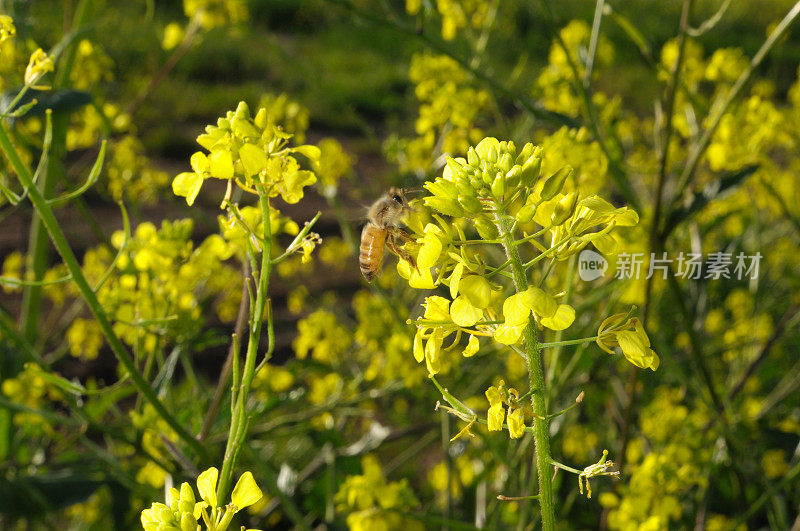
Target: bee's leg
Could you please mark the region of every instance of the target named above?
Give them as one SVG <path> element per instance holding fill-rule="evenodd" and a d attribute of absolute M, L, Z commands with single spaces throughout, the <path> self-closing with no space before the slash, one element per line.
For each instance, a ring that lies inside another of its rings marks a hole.
<path fill-rule="evenodd" d="M 397 240 L 411 241 L 411 238 L 404 232 L 400 229 L 396 228 L 390 228 L 387 233 L 386 245 L 390 252 L 394 253 L 402 259 L 406 261 L 419 272 L 416 261 L 412 255 L 398 246 Z"/>

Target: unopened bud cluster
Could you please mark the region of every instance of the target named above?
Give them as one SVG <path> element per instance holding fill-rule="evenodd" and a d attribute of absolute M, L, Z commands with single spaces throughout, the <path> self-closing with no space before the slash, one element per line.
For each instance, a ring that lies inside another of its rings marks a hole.
<path fill-rule="evenodd" d="M 539 205 L 554 198 L 561 190 L 572 171 L 571 167 L 565 166 L 545 181 L 539 194 L 529 193 L 539 181 L 542 161 L 542 147 L 528 143 L 518 152 L 514 141 L 499 141 L 492 137 L 483 139 L 476 147 L 470 147 L 466 158 L 449 158 L 442 176 L 424 186 L 434 195 L 425 198 L 425 204 L 447 215 L 458 217 L 473 217 L 475 225 L 482 237 L 489 239 L 496 237 L 494 224 L 485 213 L 493 211 L 497 204 L 510 202 L 522 198 L 522 205 L 516 212 L 516 219 L 524 224 L 531 221 Z M 553 216 L 563 222 L 574 212 L 577 204 L 577 193 L 570 193 L 559 202 Z"/>
<path fill-rule="evenodd" d="M 198 520 L 194 515 L 196 500 L 193 490 L 188 483 L 183 483 L 180 490 L 170 488 L 170 506 L 155 501 L 149 509 L 144 510 L 141 515 L 141 522 L 144 530 L 171 529 L 185 531 L 195 531 L 198 527 Z"/>

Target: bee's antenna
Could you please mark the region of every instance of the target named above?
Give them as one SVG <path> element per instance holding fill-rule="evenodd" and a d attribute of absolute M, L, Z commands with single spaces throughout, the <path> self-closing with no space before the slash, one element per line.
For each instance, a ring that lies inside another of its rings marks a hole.
<path fill-rule="evenodd" d="M 405 188 L 404 187 L 403 192 L 404 194 L 410 197 L 415 197 L 420 195 L 424 193 L 426 190 L 420 186 L 415 187 Z"/>

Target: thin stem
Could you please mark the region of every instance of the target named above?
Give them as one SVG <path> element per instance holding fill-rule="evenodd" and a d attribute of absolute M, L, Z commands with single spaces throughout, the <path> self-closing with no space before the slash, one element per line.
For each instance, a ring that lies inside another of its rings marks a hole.
<path fill-rule="evenodd" d="M 209 456 L 207 451 L 168 411 L 137 368 L 120 339 L 114 331 L 110 321 L 91 286 L 84 275 L 79 263 L 54 215 L 51 207 L 34 184 L 30 170 L 25 166 L 11 142 L 4 125 L 0 122 L 0 148 L 5 154 L 23 186 L 28 192 L 29 198 L 37 213 L 63 260 L 77 288 L 96 320 L 107 340 L 112 351 L 144 398 L 150 403 L 159 415 L 194 452 L 204 460 L 208 460 Z"/>
<path fill-rule="evenodd" d="M 239 353 L 236 347 L 238 347 L 238 341 L 232 341 L 229 350 L 228 355 L 222 369 L 214 396 L 210 405 L 200 432 L 197 437 L 201 441 L 206 439 L 216 418 L 228 379 L 231 373 L 232 364 L 234 358 L 238 357 Z M 235 337 L 240 337 L 242 333 L 246 316 L 248 312 L 248 296 L 246 283 L 250 273 L 247 261 L 243 261 L 243 278 L 242 297 L 234 329 L 234 333 Z"/>
<path fill-rule="evenodd" d="M 676 188 L 676 195 L 673 203 L 679 201 L 684 190 L 694 173 L 701 157 L 710 143 L 712 135 L 716 130 L 722 118 L 727 112 L 731 105 L 739 96 L 744 87 L 750 79 L 753 73 L 773 47 L 781 38 L 800 13 L 800 1 L 798 1 L 775 28 L 752 59 L 747 67 L 735 82 L 722 105 L 715 107 L 715 111 L 709 117 L 709 126 L 704 130 L 700 139 L 690 151 L 689 158 Z"/>
<path fill-rule="evenodd" d="M 536 331 L 535 325 L 531 320 L 526 327 L 524 333 L 526 354 L 531 392 L 531 401 L 534 415 L 543 419 L 534 421 L 533 431 L 535 444 L 535 461 L 537 466 L 542 524 L 542 529 L 548 531 L 555 529 L 555 515 L 552 480 L 549 471 L 551 458 L 550 451 L 549 428 L 545 400 L 545 379 L 540 357 L 541 350 Z M 526 290 L 528 286 L 524 268 L 513 235 L 510 231 L 511 222 L 504 212 L 500 211 L 496 213 L 496 223 L 504 242 L 503 246 L 511 263 L 515 287 L 518 293 Z"/>
<path fill-rule="evenodd" d="M 220 503 L 225 503 L 230 489 L 233 471 L 237 458 L 245 439 L 249 422 L 246 406 L 252 381 L 256 372 L 256 363 L 262 327 L 266 315 L 268 322 L 269 336 L 269 346 L 264 358 L 269 359 L 274 348 L 274 335 L 271 322 L 272 318 L 267 295 L 272 265 L 271 246 L 270 205 L 269 207 L 268 191 L 259 188 L 259 204 L 261 212 L 264 244 L 261 253 L 261 263 L 258 272 L 258 284 L 256 289 L 255 300 L 250 309 L 249 331 L 248 344 L 239 388 L 236 392 L 236 402 L 234 406 L 229 434 L 217 491 L 217 497 Z M 251 263 L 255 261 L 254 251 L 251 250 Z"/>
<path fill-rule="evenodd" d="M 599 39 L 600 28 L 605 4 L 604 0 L 597 0 L 596 3 L 591 35 L 590 40 L 585 69 L 583 81 L 583 85 L 587 91 L 591 91 L 591 79 L 596 56 L 597 46 Z"/>
<path fill-rule="evenodd" d="M 555 347 L 560 346 L 564 346 L 581 344 L 596 341 L 599 336 L 595 336 L 591 337 L 577 339 L 542 343 L 539 345 L 542 349 Z"/>

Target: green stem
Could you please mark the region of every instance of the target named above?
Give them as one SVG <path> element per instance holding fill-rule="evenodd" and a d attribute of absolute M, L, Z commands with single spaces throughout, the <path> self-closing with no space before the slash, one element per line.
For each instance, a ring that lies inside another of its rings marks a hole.
<path fill-rule="evenodd" d="M 555 526 L 555 515 L 552 480 L 550 473 L 551 457 L 550 453 L 549 424 L 545 401 L 545 385 L 544 374 L 540 359 L 541 349 L 534 322 L 530 321 L 524 331 L 526 356 L 527 360 L 533 413 L 544 420 L 535 419 L 533 430 L 535 445 L 535 459 L 537 467 L 539 488 L 539 499 L 543 531 L 553 530 Z M 496 215 L 496 223 L 500 232 L 506 254 L 511 263 L 514 282 L 518 293 L 526 290 L 528 285 L 523 264 L 512 233 L 510 232 L 511 222 L 504 212 L 498 211 Z"/>
<path fill-rule="evenodd" d="M 596 341 L 599 336 L 592 336 L 594 337 L 581 338 L 579 339 L 550 342 L 544 343 L 540 343 L 539 347 L 542 349 L 546 348 L 550 348 L 559 346 L 563 346 L 574 345 Z"/>
<path fill-rule="evenodd" d="M 185 443 L 199 456 L 205 460 L 209 457 L 207 451 L 168 411 L 138 370 L 123 344 L 114 331 L 110 321 L 83 273 L 79 263 L 54 215 L 51 207 L 34 184 L 31 172 L 23 163 L 11 142 L 5 127 L 0 122 L 0 148 L 5 154 L 23 186 L 28 192 L 30 200 L 44 227 L 49 234 L 82 297 L 93 314 L 107 340 L 112 351 L 123 366 L 142 395 Z"/>
<path fill-rule="evenodd" d="M 45 199 L 51 196 L 56 182 L 56 174 L 61 171 L 60 161 L 65 151 L 65 145 L 67 122 L 67 116 L 58 113 L 53 119 L 53 137 L 45 165 L 44 175 L 33 186 Z M 31 221 L 28 243 L 28 250 L 26 262 L 26 270 L 32 274 L 32 280 L 39 281 L 43 278 L 49 261 L 50 250 L 47 239 L 47 234 L 42 225 L 41 217 L 34 216 Z M 42 285 L 31 284 L 24 287 L 22 296 L 21 309 L 21 330 L 27 342 L 34 343 L 38 335 L 40 318 Z"/>
<path fill-rule="evenodd" d="M 267 191 L 259 190 L 259 202 L 263 223 L 263 249 L 261 255 L 261 264 L 258 270 L 258 285 L 256 291 L 255 303 L 251 305 L 250 312 L 248 345 L 240 384 L 236 394 L 236 398 L 217 493 L 217 498 L 221 504 L 225 503 L 230 490 L 233 471 L 241 448 L 244 443 L 249 423 L 246 406 L 251 384 L 256 372 L 256 361 L 264 316 L 268 316 L 269 344 L 265 359 L 269 358 L 274 347 L 274 342 L 271 323 L 272 317 L 268 301 L 267 294 L 272 265 L 271 245 L 270 209 Z M 253 262 L 255 257 L 251 257 Z"/>
<path fill-rule="evenodd" d="M 699 141 L 690 148 L 689 157 L 675 189 L 675 194 L 670 211 L 674 209 L 681 200 L 684 192 L 696 169 L 701 157 L 710 143 L 712 137 L 723 117 L 728 111 L 733 102 L 737 99 L 755 71 L 767 55 L 800 14 L 800 1 L 797 1 L 771 33 L 751 60 L 747 68 L 743 71 L 730 90 L 722 104 L 714 107 L 713 112 L 707 117 L 706 121 L 709 125 L 703 132 Z"/>

